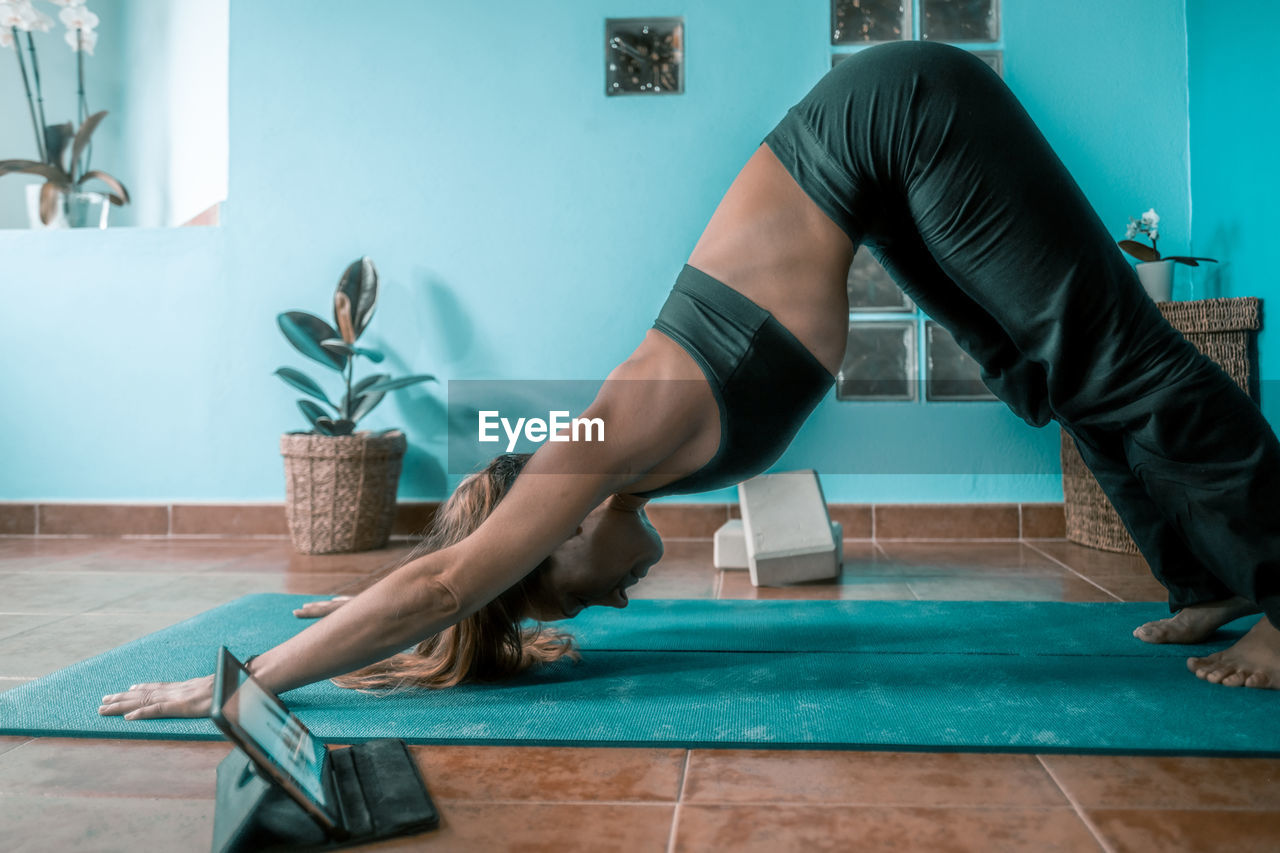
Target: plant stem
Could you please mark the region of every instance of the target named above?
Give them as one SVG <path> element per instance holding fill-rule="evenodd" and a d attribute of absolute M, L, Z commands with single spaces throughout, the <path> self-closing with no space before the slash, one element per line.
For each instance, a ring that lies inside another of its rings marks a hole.
<path fill-rule="evenodd" d="M 41 130 L 41 137 L 44 138 L 47 124 L 43 106 L 42 88 L 41 84 L 36 51 L 32 34 L 28 31 L 27 38 L 29 51 L 31 58 L 33 79 L 35 84 L 36 96 L 39 114 L 39 119 Z M 45 139 L 44 155 L 45 161 L 52 165 L 61 165 L 50 162 L 52 154 L 47 147 L 47 139 Z"/>
<path fill-rule="evenodd" d="M 346 402 L 346 411 L 343 413 L 343 417 L 349 419 L 350 414 L 354 412 L 353 404 L 354 402 L 351 397 L 352 381 L 354 373 L 354 367 L 355 355 L 349 356 L 348 365 L 347 387 Z"/>
<path fill-rule="evenodd" d="M 84 86 L 84 63 L 83 59 L 84 53 L 83 30 L 77 27 L 77 58 L 78 80 L 78 97 L 79 119 L 80 125 L 87 119 L 89 114 Z M 89 171 L 92 152 L 92 140 L 86 147 L 83 157 L 84 164 L 81 170 L 82 175 Z"/>
<path fill-rule="evenodd" d="M 37 157 L 42 162 L 47 162 L 44 145 L 43 135 L 40 129 L 25 63 L 22 58 L 20 39 L 16 25 L 12 30 L 16 55 L 19 63 L 32 121 L 37 143 Z"/>

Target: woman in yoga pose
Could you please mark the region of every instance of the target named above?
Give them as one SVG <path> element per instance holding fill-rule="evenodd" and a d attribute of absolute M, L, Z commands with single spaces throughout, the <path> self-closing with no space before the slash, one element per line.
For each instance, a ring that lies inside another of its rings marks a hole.
<path fill-rule="evenodd" d="M 866 49 L 839 64 L 770 132 L 718 206 L 654 324 L 632 355 L 614 370 L 584 416 L 604 419 L 606 443 L 547 443 L 530 457 L 505 455 L 463 482 L 444 506 L 424 550 L 359 595 L 304 607 L 298 615 L 329 615 L 251 662 L 253 675 L 277 694 L 328 677 L 350 687 L 437 686 L 504 676 L 571 650 L 561 635 L 520 623 L 570 618 L 587 605 L 626 606 L 626 589 L 662 556 L 661 542 L 642 511 L 648 497 L 728 486 L 768 469 L 830 387 L 843 355 L 847 331 L 846 274 L 857 246 L 866 245 L 906 292 L 981 365 L 986 385 L 1030 425 L 1057 419 L 1074 439 L 1158 578 L 1167 588 L 1173 617 L 1140 626 L 1134 634 L 1147 642 L 1199 642 L 1228 620 L 1261 611 L 1266 614 L 1236 646 L 1187 664 L 1200 678 L 1230 686 L 1280 688 L 1280 443 L 1250 398 L 1164 320 L 1070 175 L 999 77 L 970 53 L 943 45 L 910 41 Z M 212 675 L 185 682 L 144 684 L 105 698 L 99 713 L 138 718 L 203 715 L 209 711 Z M 396 654 L 419 641 L 415 654 Z"/>

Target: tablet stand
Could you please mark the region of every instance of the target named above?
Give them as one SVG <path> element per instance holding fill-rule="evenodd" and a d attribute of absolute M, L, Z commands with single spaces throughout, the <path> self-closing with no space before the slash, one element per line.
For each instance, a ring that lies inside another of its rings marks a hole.
<path fill-rule="evenodd" d="M 435 828 L 439 819 L 425 785 L 402 739 L 381 739 L 329 752 L 334 791 L 341 800 L 349 835 L 346 839 L 329 838 L 313 818 L 280 787 L 260 774 L 250 758 L 237 747 L 217 766 L 217 792 L 212 853 L 237 853 L 241 851 L 291 851 L 330 850 Z"/>

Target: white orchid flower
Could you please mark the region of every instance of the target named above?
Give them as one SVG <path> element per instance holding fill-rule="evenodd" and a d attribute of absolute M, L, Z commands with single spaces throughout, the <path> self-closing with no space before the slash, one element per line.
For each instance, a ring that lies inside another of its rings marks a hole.
<path fill-rule="evenodd" d="M 49 1 L 61 7 L 69 7 L 82 6 L 85 4 L 86 0 L 49 0 Z"/>
<path fill-rule="evenodd" d="M 16 0 L 16 2 L 0 3 L 0 27 L 10 31 L 10 38 L 14 28 L 23 31 L 28 31 L 36 15 L 35 11 L 26 0 Z"/>
<path fill-rule="evenodd" d="M 74 51 L 78 49 L 79 44 L 82 43 L 86 53 L 90 55 L 94 55 L 94 48 L 98 39 L 98 34 L 93 30 L 67 30 L 64 36 L 65 40 Z M 78 41 L 77 34 L 79 34 L 80 41 Z"/>
<path fill-rule="evenodd" d="M 1158 228 L 1152 227 L 1149 231 L 1149 236 L 1153 243 L 1157 240 L 1159 235 Z"/>
<path fill-rule="evenodd" d="M 14 42 L 11 30 L 7 29 L 0 29 L 0 46 L 5 48 L 12 47 Z"/>
<path fill-rule="evenodd" d="M 1137 221 L 1131 218 L 1126 229 L 1126 239 L 1133 239 L 1138 234 L 1138 228 Z"/>
<path fill-rule="evenodd" d="M 1153 207 L 1146 212 L 1142 214 L 1142 223 L 1150 227 L 1156 227 L 1161 219 Z"/>
<path fill-rule="evenodd" d="M 97 26 L 99 22 L 98 16 L 83 5 L 77 6 L 66 6 L 59 14 L 59 19 L 66 25 L 69 30 L 91 30 Z"/>

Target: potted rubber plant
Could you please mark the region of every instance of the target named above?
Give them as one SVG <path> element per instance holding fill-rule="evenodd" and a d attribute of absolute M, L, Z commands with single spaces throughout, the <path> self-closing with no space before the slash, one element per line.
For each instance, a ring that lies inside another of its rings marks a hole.
<path fill-rule="evenodd" d="M 1117 242 L 1120 248 L 1139 261 L 1136 268 L 1141 284 L 1154 302 L 1171 301 L 1173 277 L 1173 264 L 1178 263 L 1193 267 L 1199 266 L 1200 261 L 1218 263 L 1215 259 L 1204 257 L 1182 256 L 1162 256 L 1157 247 L 1160 217 L 1152 207 L 1138 218 L 1131 217 L 1126 229 L 1126 239 Z M 1134 239 L 1141 233 L 1150 240 L 1150 247 Z"/>
<path fill-rule="evenodd" d="M 312 429 L 283 434 L 280 446 L 286 473 L 286 515 L 295 549 L 306 554 L 354 552 L 384 547 L 390 537 L 401 466 L 407 443 L 403 431 L 393 429 L 375 433 L 354 429 L 390 392 L 435 379 L 423 374 L 394 378 L 382 372 L 355 379 L 357 358 L 377 364 L 385 359 L 380 351 L 356 345 L 372 318 L 377 299 L 378 277 L 375 265 L 367 256 L 350 263 L 340 278 L 333 299 L 334 325 L 308 312 L 290 311 L 278 314 L 278 325 L 289 343 L 305 357 L 341 375 L 344 388 L 336 404 L 318 382 L 296 369 L 284 366 L 274 371 L 284 382 L 307 395 L 297 404 Z"/>

